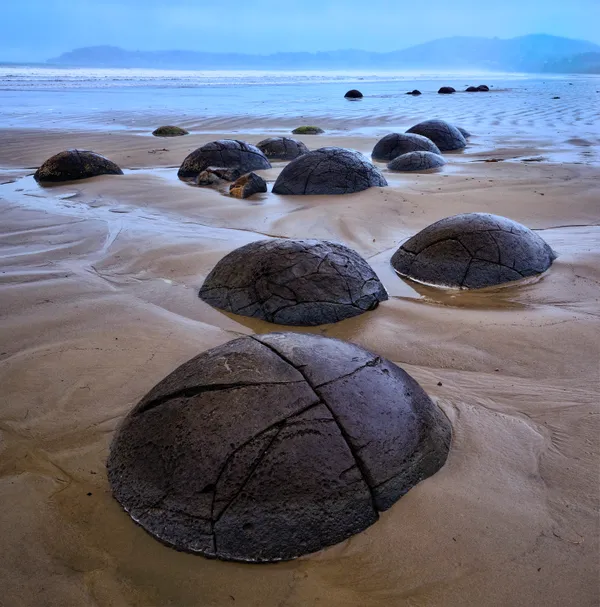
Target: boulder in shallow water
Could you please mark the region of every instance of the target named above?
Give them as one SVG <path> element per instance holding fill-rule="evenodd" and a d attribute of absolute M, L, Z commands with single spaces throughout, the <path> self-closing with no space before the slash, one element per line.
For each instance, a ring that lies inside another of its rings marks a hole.
<path fill-rule="evenodd" d="M 154 130 L 152 134 L 157 137 L 170 137 L 183 136 L 189 134 L 186 130 L 176 126 L 162 126 Z"/>
<path fill-rule="evenodd" d="M 230 186 L 229 191 L 231 196 L 236 198 L 245 199 L 255 194 L 267 192 L 267 182 L 261 177 L 252 172 L 242 176 L 238 179 Z"/>
<path fill-rule="evenodd" d="M 438 90 L 438 94 L 452 94 L 456 92 L 456 90 L 452 87 L 444 86 L 446 87 L 442 87 Z"/>
<path fill-rule="evenodd" d="M 217 263 L 206 279 L 199 293 L 200 298 L 214 307 L 230 312 L 281 324 L 303 326 L 311 326 L 335 322 L 361 314 L 377 307 L 379 302 L 387 300 L 387 293 L 377 276 L 367 262 L 354 251 L 340 244 L 326 241 L 273 239 L 254 242 L 234 250 Z"/>
<path fill-rule="evenodd" d="M 239 168 L 209 167 L 200 173 L 195 180 L 196 185 L 203 186 L 208 186 L 217 184 L 223 181 L 232 182 L 240 178 L 245 173 Z"/>
<path fill-rule="evenodd" d="M 458 130 L 463 136 L 466 139 L 470 138 L 472 135 L 471 133 L 463 128 L 459 127 L 456 127 Z"/>
<path fill-rule="evenodd" d="M 387 182 L 379 170 L 364 156 L 356 151 L 334 147 L 326 147 L 308 153 L 294 160 L 287 165 L 280 174 L 273 188 L 273 193 L 285 195 L 323 195 L 346 194 L 357 192 L 376 186 L 386 186 Z"/>
<path fill-rule="evenodd" d="M 344 97 L 348 99 L 359 99 L 363 97 L 363 95 L 359 90 L 353 89 L 347 92 Z"/>
<path fill-rule="evenodd" d="M 482 213 L 468 213 L 445 218 L 429 226 L 409 239 L 396 252 L 390 262 L 400 275 L 425 283 L 450 287 L 479 288 L 497 285 L 541 273 L 549 268 L 556 256 L 548 244 L 538 235 L 519 223 L 503 217 Z"/>
<path fill-rule="evenodd" d="M 419 90 L 415 89 L 415 90 L 407 92 L 406 94 L 409 95 L 417 96 L 422 94 Z"/>
<path fill-rule="evenodd" d="M 123 175 L 122 171 L 115 163 L 96 153 L 84 150 L 70 149 L 59 153 L 46 160 L 33 176 L 37 182 L 57 182 L 77 180 L 103 175 Z"/>
<path fill-rule="evenodd" d="M 446 417 L 411 376 L 390 361 L 350 343 L 320 336 L 295 333 L 275 333 L 242 337 L 205 352 L 180 366 L 152 389 L 127 416 L 112 441 L 107 466 L 112 493 L 132 519 L 160 541 L 176 549 L 225 560 L 254 563 L 287 560 L 311 553 L 342 541 L 374 524 L 380 515 L 417 484 L 436 473 L 446 462 L 451 440 L 451 425 Z"/>
<path fill-rule="evenodd" d="M 441 153 L 438 147 L 429 139 L 421 135 L 409 133 L 392 133 L 385 136 L 377 142 L 372 152 L 372 159 L 379 162 L 388 162 L 401 155 L 415 151 L 427 151 L 439 154 Z"/>
<path fill-rule="evenodd" d="M 185 180 L 195 180 L 201 172 L 210 167 L 220 167 L 234 169 L 239 169 L 241 174 L 253 171 L 271 168 L 269 161 L 263 153 L 255 146 L 245 142 L 236 140 L 219 140 L 208 143 L 197 149 L 185 158 L 178 172 L 178 178 Z"/>
<path fill-rule="evenodd" d="M 465 92 L 478 92 L 478 88 L 473 86 L 469 86 L 466 90 Z"/>
<path fill-rule="evenodd" d="M 298 127 L 292 131 L 293 134 L 306 135 L 312 135 L 321 134 L 325 132 L 324 130 L 316 126 L 306 125 Z"/>
<path fill-rule="evenodd" d="M 466 140 L 458 129 L 454 126 L 444 121 L 435 119 L 422 122 L 408 129 L 407 133 L 415 133 L 428 138 L 433 141 L 442 152 L 456 150 L 466 147 Z"/>
<path fill-rule="evenodd" d="M 490 88 L 486 85 L 479 85 L 477 88 L 478 91 L 481 92 L 489 92 L 490 90 Z"/>
<path fill-rule="evenodd" d="M 260 141 L 257 146 L 265 155 L 269 160 L 292 160 L 308 152 L 309 151 L 304 143 L 295 139 L 286 137 L 273 137 Z"/>
<path fill-rule="evenodd" d="M 441 155 L 427 151 L 414 151 L 399 156 L 395 158 L 387 165 L 388 169 L 398 172 L 425 171 L 441 168 L 447 163 Z"/>

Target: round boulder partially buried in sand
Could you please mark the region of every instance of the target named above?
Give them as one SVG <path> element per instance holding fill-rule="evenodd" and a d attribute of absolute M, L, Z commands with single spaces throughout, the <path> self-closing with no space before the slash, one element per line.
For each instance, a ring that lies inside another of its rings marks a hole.
<path fill-rule="evenodd" d="M 236 249 L 221 259 L 207 277 L 198 296 L 212 306 L 230 312 L 284 325 L 309 326 L 338 322 L 376 308 L 380 302 L 388 299 L 385 289 L 372 268 L 358 253 L 340 244 L 318 240 L 298 240 L 274 239 L 254 242 Z"/>
<path fill-rule="evenodd" d="M 245 142 L 236 140 L 219 140 L 208 143 L 194 151 L 185 158 L 178 172 L 178 178 L 185 180 L 193 180 L 203 171 L 209 167 L 228 168 L 237 168 L 243 173 L 271 168 L 271 165 L 265 155 L 255 146 Z"/>
<path fill-rule="evenodd" d="M 35 180 L 41 183 L 46 182 L 57 182 L 77 180 L 103 175 L 123 175 L 122 170 L 115 163 L 100 155 L 90 151 L 71 149 L 57 154 L 45 161 L 34 174 Z"/>
<path fill-rule="evenodd" d="M 428 138 L 433 141 L 442 152 L 462 149 L 466 147 L 466 140 L 459 130 L 454 126 L 442 120 L 433 119 L 422 122 L 408 129 L 407 133 L 413 133 L 421 135 Z"/>
<path fill-rule="evenodd" d="M 549 268 L 556 256 L 548 244 L 538 235 L 519 223 L 503 217 L 482 213 L 468 213 L 445 218 L 429 226 L 405 242 L 392 257 L 391 264 L 400 275 L 428 284 L 451 287 L 478 288 L 493 286 L 541 273 Z"/>
<path fill-rule="evenodd" d="M 363 95 L 359 90 L 353 89 L 347 92 L 344 97 L 348 99 L 359 99 L 363 97 Z"/>
<path fill-rule="evenodd" d="M 272 137 L 259 142 L 257 146 L 265 155 L 269 160 L 292 160 L 304 154 L 308 153 L 308 149 L 304 143 L 292 138 L 284 137 Z"/>
<path fill-rule="evenodd" d="M 446 164 L 445 160 L 440 154 L 424 151 L 414 151 L 397 157 L 390 162 L 387 166 L 390 170 L 398 172 L 426 171 L 440 168 Z"/>
<path fill-rule="evenodd" d="M 456 91 L 453 87 L 445 86 L 443 87 L 441 87 L 438 91 L 439 94 L 452 94 L 456 92 Z"/>
<path fill-rule="evenodd" d="M 362 191 L 370 187 L 387 186 L 387 182 L 379 170 L 363 155 L 356 151 L 334 147 L 325 147 L 308 153 L 289 163 L 283 170 L 276 181 L 272 191 L 276 194 L 287 195 L 326 195 L 347 194 Z"/>
<path fill-rule="evenodd" d="M 388 162 L 399 156 L 415 151 L 426 151 L 441 155 L 439 148 L 429 139 L 421 135 L 409 133 L 391 133 L 379 140 L 373 149 L 372 154 L 373 160 L 381 162 Z"/>
<path fill-rule="evenodd" d="M 107 467 L 112 493 L 135 522 L 162 542 L 177 549 L 219 559 L 255 563 L 289 560 L 340 542 L 377 522 L 380 512 L 388 509 L 414 486 L 437 472 L 446 462 L 451 440 L 451 426 L 443 413 L 410 375 L 393 363 L 350 343 L 315 335 L 291 333 L 245 336 L 203 353 L 180 366 L 157 385 L 128 414 L 112 442 Z"/>
<path fill-rule="evenodd" d="M 183 136 L 189 134 L 188 131 L 177 126 L 161 126 L 154 130 L 152 134 L 157 137 L 172 137 Z"/>

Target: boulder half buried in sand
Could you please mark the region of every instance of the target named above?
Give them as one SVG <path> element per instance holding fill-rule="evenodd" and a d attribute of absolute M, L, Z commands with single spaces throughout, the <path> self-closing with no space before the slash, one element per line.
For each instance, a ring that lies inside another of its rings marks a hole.
<path fill-rule="evenodd" d="M 344 97 L 347 99 L 358 99 L 363 98 L 363 95 L 359 90 L 353 89 L 347 92 Z"/>
<path fill-rule="evenodd" d="M 208 186 L 220 183 L 222 181 L 233 182 L 240 178 L 245 173 L 239 168 L 209 167 L 200 173 L 199 173 L 195 180 L 196 185 L 203 186 Z"/>
<path fill-rule="evenodd" d="M 519 223 L 503 217 L 482 213 L 468 213 L 445 218 L 429 226 L 408 240 L 396 251 L 391 261 L 392 265 L 400 275 L 428 284 L 451 287 L 478 288 L 493 286 L 542 273 L 549 268 L 556 256 L 548 244 L 538 235 Z"/>
<path fill-rule="evenodd" d="M 387 164 L 389 170 L 400 172 L 426 171 L 440 168 L 446 164 L 445 160 L 440 154 L 424 151 L 415 151 L 400 155 Z"/>
<path fill-rule="evenodd" d="M 35 180 L 41 183 L 48 182 L 58 182 L 84 179 L 101 175 L 123 175 L 122 171 L 115 163 L 100 155 L 90 151 L 71 149 L 57 154 L 45 161 L 34 174 Z"/>
<path fill-rule="evenodd" d="M 420 90 L 415 89 L 415 90 L 407 92 L 406 94 L 409 95 L 418 96 L 422 94 Z"/>
<path fill-rule="evenodd" d="M 273 193 L 284 195 L 324 195 L 347 194 L 362 191 L 370 187 L 387 186 L 387 182 L 379 170 L 364 156 L 358 152 L 342 148 L 332 147 L 325 147 L 308 153 L 294 160 L 287 165 L 280 174 L 273 188 Z"/>
<path fill-rule="evenodd" d="M 260 141 L 257 146 L 265 155 L 269 160 L 292 160 L 304 154 L 308 153 L 308 149 L 305 144 L 292 138 L 284 137 L 273 137 Z"/>
<path fill-rule="evenodd" d="M 407 133 L 415 133 L 428 138 L 433 141 L 442 152 L 462 149 L 466 147 L 466 140 L 459 130 L 454 126 L 442 120 L 433 119 L 422 122 L 408 129 Z"/>
<path fill-rule="evenodd" d="M 255 194 L 267 192 L 267 182 L 261 177 L 252 172 L 242 176 L 238 179 L 230 186 L 229 191 L 231 196 L 236 198 L 245 199 L 250 197 Z"/>
<path fill-rule="evenodd" d="M 245 142 L 236 140 L 219 140 L 208 143 L 194 151 L 185 158 L 178 172 L 178 178 L 193 181 L 203 171 L 210 167 L 217 167 L 239 169 L 242 174 L 256 170 L 270 169 L 271 165 L 265 155 L 255 146 Z"/>
<path fill-rule="evenodd" d="M 207 277 L 199 292 L 199 297 L 215 308 L 284 325 L 309 326 L 338 322 L 376 308 L 379 303 L 388 299 L 385 289 L 374 271 L 358 253 L 340 244 L 318 240 L 298 240 L 274 239 L 254 242 L 236 249 L 221 259 Z"/>
<path fill-rule="evenodd" d="M 177 126 L 161 126 L 154 130 L 152 134 L 157 137 L 172 137 L 183 136 L 189 134 L 188 131 Z"/>
<path fill-rule="evenodd" d="M 421 135 L 410 133 L 391 133 L 379 140 L 373 149 L 372 154 L 373 160 L 381 162 L 388 162 L 401 155 L 415 151 L 426 151 L 441 154 L 439 148 L 429 139 Z"/>
<path fill-rule="evenodd" d="M 441 87 L 438 91 L 439 94 L 452 94 L 456 92 L 456 91 L 453 87 L 445 86 L 443 87 Z"/>
<path fill-rule="evenodd" d="M 321 128 L 317 126 L 306 125 L 298 127 L 291 132 L 294 134 L 303 135 L 315 135 L 324 133 L 325 131 Z"/>
<path fill-rule="evenodd" d="M 471 137 L 472 135 L 470 132 L 463 128 L 457 126 L 458 131 L 462 134 L 465 139 L 467 139 Z"/>
<path fill-rule="evenodd" d="M 451 428 L 447 418 L 411 376 L 389 361 L 350 343 L 310 334 L 274 333 L 240 338 L 205 352 L 185 363 L 156 385 L 125 418 L 111 445 L 107 466 L 112 493 L 134 521 L 162 542 L 177 549 L 225 560 L 255 563 L 288 560 L 334 545 L 376 523 L 380 512 L 386 510 L 418 483 L 437 472 L 444 465 L 450 448 Z"/>

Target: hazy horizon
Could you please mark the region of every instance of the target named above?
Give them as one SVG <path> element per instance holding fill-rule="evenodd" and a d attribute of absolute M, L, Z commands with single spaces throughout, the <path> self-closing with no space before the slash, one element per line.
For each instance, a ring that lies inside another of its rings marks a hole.
<path fill-rule="evenodd" d="M 456 0 L 452 5 L 443 0 L 431 0 L 423 6 L 400 6 L 393 0 L 372 0 L 367 7 L 356 0 L 311 0 L 283 5 L 273 0 L 256 0 L 250 5 L 239 0 L 224 0 L 217 6 L 189 0 L 173 0 L 167 5 L 161 0 L 111 0 L 107 2 L 57 0 L 48 2 L 37 0 L 23 0 L 3 7 L 4 22 L 9 24 L 0 41 L 0 61 L 42 62 L 79 47 L 107 45 L 142 51 L 176 50 L 243 53 L 262 55 L 280 52 L 322 52 L 352 49 L 379 52 L 395 51 L 439 38 L 461 36 L 510 38 L 539 33 L 589 41 L 600 45 L 600 2 L 596 0 L 549 0 L 542 6 L 540 0 L 507 0 L 500 6 L 484 6 L 468 0 Z"/>

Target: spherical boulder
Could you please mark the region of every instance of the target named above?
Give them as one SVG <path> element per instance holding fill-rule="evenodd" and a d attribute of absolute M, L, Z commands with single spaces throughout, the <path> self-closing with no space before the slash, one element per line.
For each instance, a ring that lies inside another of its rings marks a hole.
<path fill-rule="evenodd" d="M 33 176 L 37 182 L 58 182 L 84 179 L 101 175 L 123 175 L 122 171 L 115 163 L 96 153 L 84 150 L 70 149 L 59 153 L 46 160 L 38 169 Z"/>
<path fill-rule="evenodd" d="M 379 303 L 388 299 L 385 289 L 374 271 L 358 253 L 340 244 L 326 241 L 274 239 L 254 242 L 236 249 L 221 259 L 207 277 L 199 292 L 199 297 L 215 308 L 284 325 L 311 326 L 335 322 L 362 314 L 377 307 Z"/>
<path fill-rule="evenodd" d="M 442 152 L 457 150 L 466 147 L 466 140 L 458 129 L 445 121 L 435 119 L 422 122 L 408 129 L 407 133 L 413 133 L 421 135 L 428 138 L 433 141 Z"/>
<path fill-rule="evenodd" d="M 489 92 L 490 90 L 490 88 L 486 85 L 479 85 L 477 88 L 478 91 L 481 92 Z"/>
<path fill-rule="evenodd" d="M 425 283 L 441 286 L 469 288 L 479 288 L 497 285 L 541 273 L 549 268 L 556 256 L 548 244 L 538 235 L 519 223 L 503 217 L 482 213 L 468 213 L 445 218 L 429 226 L 405 242 L 392 257 L 391 264 L 400 275 Z"/>
<path fill-rule="evenodd" d="M 451 441 L 451 427 L 447 418 L 411 376 L 393 363 L 350 343 L 315 335 L 291 333 L 245 336 L 203 353 L 180 366 L 157 385 L 129 412 L 112 441 L 106 469 L 113 495 L 134 521 L 163 543 L 183 551 L 225 560 L 255 563 L 288 560 L 334 545 L 376 523 L 380 512 L 388 509 L 414 486 L 437 472 L 446 463 Z"/>
<path fill-rule="evenodd" d="M 441 87 L 438 91 L 439 94 L 452 94 L 456 92 L 456 91 L 453 87 L 443 86 L 445 87 Z"/>
<path fill-rule="evenodd" d="M 269 160 L 292 160 L 304 154 L 308 153 L 308 149 L 305 144 L 292 138 L 282 137 L 272 137 L 259 142 L 257 146 L 265 155 Z"/>
<path fill-rule="evenodd" d="M 183 136 L 189 134 L 188 131 L 177 126 L 161 126 L 154 130 L 152 134 L 157 137 L 170 137 Z"/>
<path fill-rule="evenodd" d="M 429 139 L 421 135 L 409 133 L 391 133 L 379 140 L 373 149 L 372 154 L 373 160 L 381 162 L 388 162 L 401 155 L 415 151 L 426 151 L 441 154 L 439 148 Z"/>
<path fill-rule="evenodd" d="M 425 171 L 439 168 L 446 164 L 444 158 L 439 154 L 426 151 L 414 151 L 399 156 L 393 159 L 387 166 L 390 170 L 399 172 L 420 171 Z"/>
<path fill-rule="evenodd" d="M 209 167 L 232 168 L 240 169 L 242 173 L 271 168 L 269 161 L 263 153 L 255 146 L 245 142 L 236 140 L 218 140 L 206 144 L 189 154 L 184 160 L 178 172 L 178 177 L 183 180 L 194 180 L 203 171 Z"/>
<path fill-rule="evenodd" d="M 347 92 L 344 97 L 348 99 L 358 99 L 363 97 L 363 95 L 359 90 L 353 89 Z"/>
<path fill-rule="evenodd" d="M 315 135 L 324 133 L 325 131 L 321 128 L 317 126 L 308 125 L 304 125 L 296 128 L 292 131 L 293 134 L 308 135 Z"/>
<path fill-rule="evenodd" d="M 473 86 L 469 86 L 466 90 L 465 92 L 478 92 L 478 88 Z"/>
<path fill-rule="evenodd" d="M 322 195 L 347 194 L 364 190 L 371 187 L 382 186 L 387 186 L 387 182 L 379 170 L 364 156 L 358 152 L 342 148 L 332 147 L 325 147 L 308 153 L 290 162 L 283 170 L 276 181 L 272 191 L 277 194 L 286 195 Z"/>

